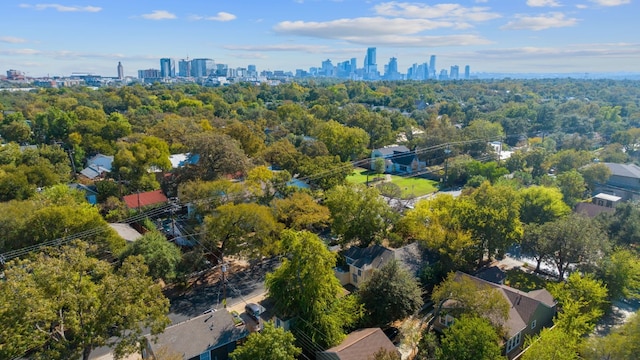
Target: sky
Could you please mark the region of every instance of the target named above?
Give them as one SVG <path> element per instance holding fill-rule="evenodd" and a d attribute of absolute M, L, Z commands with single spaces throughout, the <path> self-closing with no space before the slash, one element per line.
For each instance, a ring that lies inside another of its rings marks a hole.
<path fill-rule="evenodd" d="M 443 1 L 301 0 L 61 0 L 54 2 L 19 0 L 0 0 L 0 73 L 14 68 L 30 76 L 68 76 L 75 72 L 115 76 L 118 62 L 122 62 L 126 76 L 136 76 L 139 69 L 159 68 L 159 58 L 209 58 L 233 68 L 255 64 L 259 70 L 294 70 L 321 66 L 322 61 L 330 58 L 334 64 L 356 57 L 358 67 L 362 67 L 367 47 L 377 47 L 377 67 L 381 72 L 391 56 L 397 58 L 399 71 L 403 73 L 414 63 L 428 62 L 430 56 L 435 54 L 437 71 L 459 64 L 461 73 L 467 64 L 472 72 L 529 73 L 567 73 L 640 72 L 640 0 L 487 0 Z"/>

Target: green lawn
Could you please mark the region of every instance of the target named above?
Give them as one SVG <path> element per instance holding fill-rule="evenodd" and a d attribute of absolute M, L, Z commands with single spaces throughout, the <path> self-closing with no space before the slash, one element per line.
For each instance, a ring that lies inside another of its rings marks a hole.
<path fill-rule="evenodd" d="M 406 178 L 401 176 L 391 175 L 391 182 L 399 186 L 402 191 L 402 197 L 406 199 L 426 195 L 435 192 L 437 189 L 437 183 L 436 181 L 415 177 L 408 177 Z M 361 168 L 355 168 L 353 174 L 347 177 L 347 180 L 352 183 L 365 184 L 367 180 L 367 173 L 369 173 L 369 182 L 374 182 L 376 177 L 384 178 L 386 175 L 378 175 L 368 170 Z"/>
<path fill-rule="evenodd" d="M 522 291 L 527 292 L 540 289 L 545 288 L 547 281 L 538 276 L 534 274 L 527 273 L 519 269 L 515 268 L 507 271 L 506 270 L 507 276 L 504 283 L 506 285 Z"/>

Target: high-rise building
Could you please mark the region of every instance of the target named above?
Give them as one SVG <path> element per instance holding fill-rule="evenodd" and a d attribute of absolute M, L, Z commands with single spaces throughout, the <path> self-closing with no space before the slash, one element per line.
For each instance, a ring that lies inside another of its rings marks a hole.
<path fill-rule="evenodd" d="M 250 64 L 247 68 L 247 75 L 250 77 L 257 77 L 258 74 L 257 71 L 256 65 Z"/>
<path fill-rule="evenodd" d="M 367 79 L 377 79 L 378 75 L 376 60 L 376 47 L 369 47 L 367 51 L 365 59 L 364 70 Z"/>
<path fill-rule="evenodd" d="M 470 80 L 470 66 L 468 65 L 465 66 L 464 74 L 464 78 L 468 80 L 469 78 Z"/>
<path fill-rule="evenodd" d="M 389 63 L 385 66 L 385 78 L 389 80 L 397 80 L 401 79 L 401 75 L 398 71 L 398 69 L 397 58 L 393 57 L 389 59 Z"/>
<path fill-rule="evenodd" d="M 160 59 L 160 67 L 161 77 L 166 78 L 171 78 L 175 77 L 175 63 L 174 59 L 167 58 L 164 58 Z"/>
<path fill-rule="evenodd" d="M 454 65 L 450 67 L 449 79 L 454 80 L 460 79 L 459 78 L 459 67 L 458 65 Z"/>
<path fill-rule="evenodd" d="M 143 79 L 156 79 L 161 77 L 161 73 L 159 69 L 147 69 L 143 70 L 138 70 L 138 78 Z"/>
<path fill-rule="evenodd" d="M 327 59 L 328 60 L 323 61 L 321 65 L 321 67 L 322 75 L 326 77 L 333 77 L 334 75 L 334 67 L 331 60 Z"/>
<path fill-rule="evenodd" d="M 123 80 L 124 78 L 124 71 L 123 66 L 120 61 L 119 63 L 118 61 L 117 70 L 117 76 L 119 80 Z"/>
<path fill-rule="evenodd" d="M 429 65 L 429 78 L 431 78 L 435 79 L 436 77 L 436 57 L 435 55 L 431 55 Z"/>
<path fill-rule="evenodd" d="M 185 59 L 181 59 L 178 63 L 178 76 L 183 77 L 187 77 L 191 76 L 191 62 L 187 57 L 186 61 Z"/>
<path fill-rule="evenodd" d="M 196 59 L 191 59 L 191 76 L 198 78 L 202 77 L 206 77 L 210 75 L 215 75 L 216 70 L 214 61 L 212 59 L 204 58 L 200 58 Z"/>

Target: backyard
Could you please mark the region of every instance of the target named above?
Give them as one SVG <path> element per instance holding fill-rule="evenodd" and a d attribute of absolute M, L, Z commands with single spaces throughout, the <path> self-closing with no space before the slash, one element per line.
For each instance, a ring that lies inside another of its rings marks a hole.
<path fill-rule="evenodd" d="M 350 183 L 362 184 L 366 184 L 368 175 L 369 184 L 377 184 L 390 178 L 391 182 L 399 186 L 402 192 L 402 198 L 407 199 L 426 195 L 437 191 L 437 183 L 436 181 L 415 177 L 406 177 L 394 175 L 378 174 L 372 171 L 362 168 L 355 168 L 354 171 L 347 179 Z"/>

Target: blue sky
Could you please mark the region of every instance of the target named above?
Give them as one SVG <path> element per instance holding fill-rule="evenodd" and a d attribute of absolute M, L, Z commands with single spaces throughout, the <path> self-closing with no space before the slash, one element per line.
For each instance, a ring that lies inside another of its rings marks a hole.
<path fill-rule="evenodd" d="M 138 69 L 159 68 L 159 58 L 210 58 L 233 67 L 245 67 L 249 64 L 256 64 L 258 69 L 283 70 L 307 69 L 329 59 L 336 63 L 355 57 L 361 68 L 367 46 L 376 46 L 378 69 L 382 70 L 390 57 L 397 56 L 400 71 L 404 73 L 411 64 L 427 62 L 430 55 L 437 55 L 437 69 L 448 69 L 452 65 L 470 65 L 472 72 L 640 72 L 640 0 L 489 0 L 445 1 L 289 0 L 61 0 L 54 2 L 19 0 L 0 0 L 0 71 L 17 68 L 30 76 L 69 75 L 73 72 L 88 72 L 115 77 L 118 60 L 123 63 L 126 75 L 136 76 Z"/>

